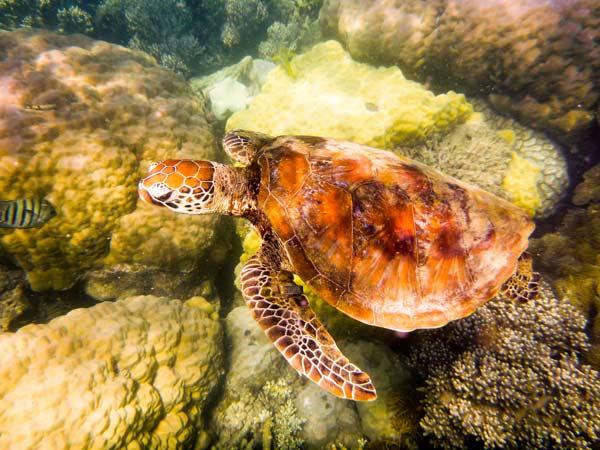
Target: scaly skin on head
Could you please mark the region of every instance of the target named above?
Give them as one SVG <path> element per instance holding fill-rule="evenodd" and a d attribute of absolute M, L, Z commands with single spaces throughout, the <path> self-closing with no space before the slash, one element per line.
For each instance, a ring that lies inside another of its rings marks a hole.
<path fill-rule="evenodd" d="M 256 209 L 256 194 L 253 190 L 249 175 L 249 169 L 232 167 L 210 161 L 194 160 L 166 160 L 154 163 L 150 167 L 148 173 L 139 183 L 138 189 L 141 198 L 145 201 L 154 205 L 166 207 L 178 213 L 193 214 L 209 214 L 213 213 L 237 216 L 245 216 Z"/>

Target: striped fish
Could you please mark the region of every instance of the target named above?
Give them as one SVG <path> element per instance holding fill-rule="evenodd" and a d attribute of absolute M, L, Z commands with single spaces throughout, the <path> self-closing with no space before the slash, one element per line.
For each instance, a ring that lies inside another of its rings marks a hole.
<path fill-rule="evenodd" d="M 45 199 L 36 198 L 32 199 L 27 198 L 9 201 L 0 201 L 0 228 L 25 228 L 40 227 L 56 215 L 55 209 L 51 203 Z"/>

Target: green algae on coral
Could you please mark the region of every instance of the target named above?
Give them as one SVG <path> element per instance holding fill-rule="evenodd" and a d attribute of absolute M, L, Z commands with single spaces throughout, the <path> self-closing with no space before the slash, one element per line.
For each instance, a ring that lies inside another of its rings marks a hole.
<path fill-rule="evenodd" d="M 296 55 L 295 52 L 288 48 L 284 47 L 280 47 L 278 51 L 273 55 L 272 60 L 283 68 L 283 69 L 288 76 L 296 81 L 298 75 L 292 64 L 293 59 Z"/>

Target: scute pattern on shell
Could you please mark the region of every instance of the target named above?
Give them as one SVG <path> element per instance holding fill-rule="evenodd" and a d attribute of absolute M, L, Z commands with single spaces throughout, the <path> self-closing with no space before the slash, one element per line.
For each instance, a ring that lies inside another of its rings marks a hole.
<path fill-rule="evenodd" d="M 500 287 L 515 271 L 518 257 L 525 249 L 534 225 L 524 212 L 507 202 L 478 188 L 461 182 L 411 160 L 369 147 L 319 138 L 281 136 L 262 149 L 257 159 L 261 172 L 258 206 L 266 215 L 298 275 L 329 303 L 354 318 L 369 324 L 404 331 L 442 326 L 451 320 L 467 316 L 496 293 Z"/>

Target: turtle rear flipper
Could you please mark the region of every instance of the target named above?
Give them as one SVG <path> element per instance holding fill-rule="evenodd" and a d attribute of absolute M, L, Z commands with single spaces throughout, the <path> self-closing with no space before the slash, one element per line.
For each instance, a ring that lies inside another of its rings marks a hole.
<path fill-rule="evenodd" d="M 531 254 L 523 253 L 519 258 L 516 273 L 505 282 L 500 291 L 501 295 L 514 300 L 528 301 L 534 298 L 538 295 L 539 288 L 540 274 L 534 271 L 533 271 Z"/>
<path fill-rule="evenodd" d="M 329 392 L 341 398 L 363 401 L 376 400 L 376 392 L 369 375 L 350 362 L 339 350 L 333 339 L 315 315 L 302 291 L 302 287 L 294 283 L 292 273 L 281 269 L 278 263 L 278 251 L 265 242 L 258 253 L 245 264 L 241 272 L 242 293 L 256 320 L 278 349 L 295 369 Z"/>

